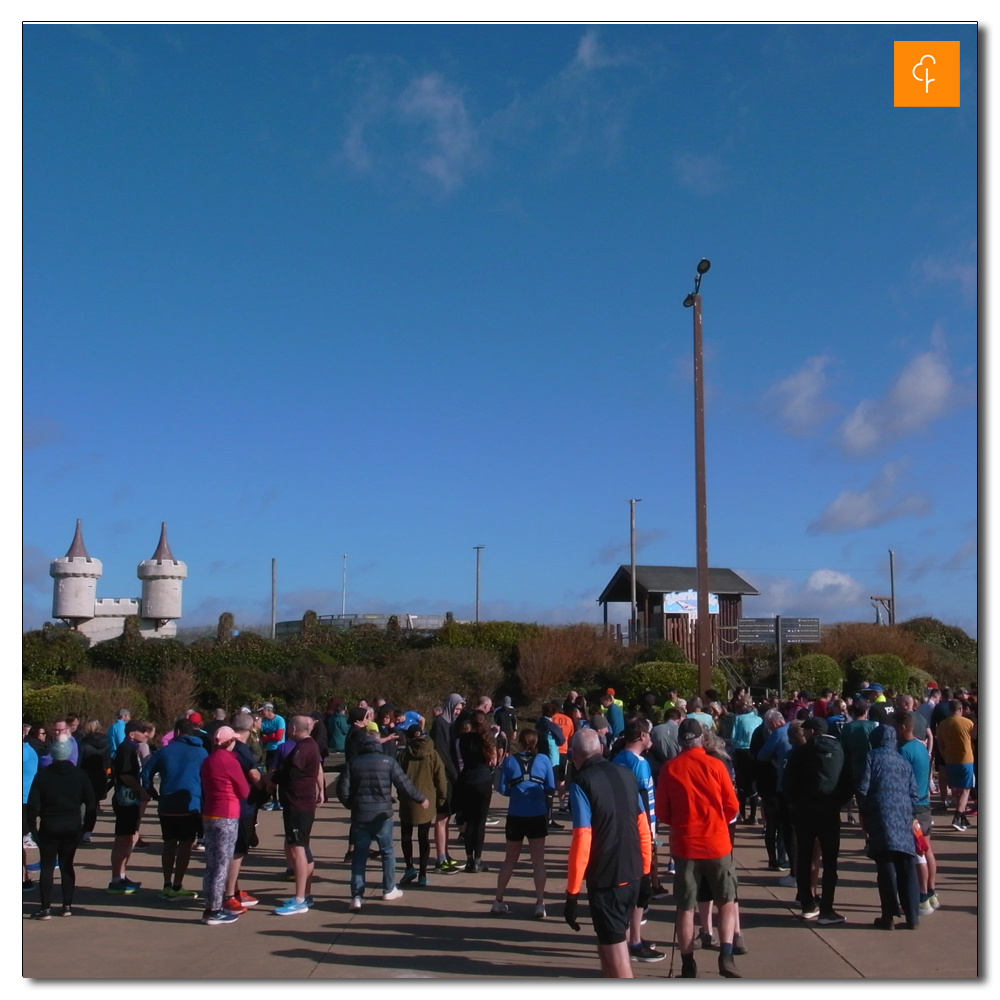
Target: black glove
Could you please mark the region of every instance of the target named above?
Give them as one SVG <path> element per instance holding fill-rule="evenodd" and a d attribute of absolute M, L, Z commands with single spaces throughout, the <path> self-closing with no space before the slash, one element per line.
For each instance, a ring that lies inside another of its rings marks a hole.
<path fill-rule="evenodd" d="M 578 894 L 567 894 L 563 912 L 563 917 L 566 923 L 575 931 L 580 931 L 580 925 L 577 920 L 578 900 Z"/>
<path fill-rule="evenodd" d="M 640 881 L 639 893 L 636 906 L 641 909 L 646 909 L 653 894 L 651 875 L 647 873 L 643 875 Z"/>

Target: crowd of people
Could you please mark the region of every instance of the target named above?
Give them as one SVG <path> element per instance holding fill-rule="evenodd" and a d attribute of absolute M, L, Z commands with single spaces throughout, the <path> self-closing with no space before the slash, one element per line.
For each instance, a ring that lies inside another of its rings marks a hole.
<path fill-rule="evenodd" d="M 649 903 L 673 895 L 681 978 L 697 977 L 696 950 L 717 948 L 720 975 L 739 979 L 735 957 L 747 952 L 739 915 L 739 886 L 733 855 L 737 824 L 760 828 L 769 870 L 795 892 L 802 919 L 829 926 L 845 922 L 835 908 L 843 816 L 862 833 L 874 867 L 880 910 L 873 927 L 913 929 L 939 906 L 932 836 L 932 797 L 951 814 L 951 828 L 964 833 L 976 817 L 978 706 L 976 691 L 929 687 L 921 699 L 871 683 L 843 698 L 830 690 L 755 701 L 744 688 L 724 703 L 712 689 L 685 701 L 677 691 L 650 692 L 628 707 L 608 688 L 589 701 L 578 690 L 542 705 L 536 721 L 523 725 L 508 697 L 497 708 L 486 695 L 471 702 L 453 692 L 426 717 L 398 706 L 332 698 L 325 712 L 282 717 L 273 704 L 216 711 L 208 722 L 192 709 L 157 740 L 155 726 L 122 709 L 105 734 L 99 722 L 72 715 L 23 729 L 23 892 L 40 894 L 34 920 L 73 915 L 76 847 L 89 841 L 107 795 L 115 818 L 107 893 L 130 896 L 142 888 L 127 872 L 145 811 L 154 800 L 162 839 L 162 899 L 201 899 L 204 925 L 231 924 L 259 901 L 239 884 L 243 862 L 258 845 L 258 811 L 281 811 L 289 897 L 273 909 L 278 917 L 306 913 L 313 906 L 311 833 L 318 809 L 334 795 L 351 815 L 345 863 L 351 864 L 349 911 L 363 909 L 369 860 L 381 861 L 381 899 L 398 900 L 409 883 L 421 888 L 440 875 L 488 873 L 483 854 L 494 794 L 506 797 L 505 853 L 497 871 L 492 914 L 511 914 L 504 895 L 526 841 L 536 890 L 532 918 L 546 920 L 546 838 L 567 814 L 572 825 L 561 916 L 579 931 L 579 896 L 585 890 L 603 975 L 630 978 L 632 962 L 662 962 L 666 953 L 642 938 Z M 201 889 L 184 886 L 193 853 L 204 855 Z M 397 880 L 395 821 L 397 802 L 403 873 Z M 55 872 L 59 872 L 62 907 L 53 907 Z M 340 771 L 328 787 L 323 768 Z M 39 861 L 29 865 L 27 851 L 38 848 Z M 464 863 L 448 850 L 461 843 Z"/>

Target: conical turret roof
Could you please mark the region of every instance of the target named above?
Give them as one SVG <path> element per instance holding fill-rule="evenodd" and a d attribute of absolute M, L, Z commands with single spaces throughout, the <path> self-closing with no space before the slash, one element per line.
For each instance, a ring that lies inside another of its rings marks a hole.
<path fill-rule="evenodd" d="M 166 561 L 175 562 L 177 561 L 172 554 L 169 545 L 167 537 L 166 522 L 161 522 L 161 532 L 159 542 L 156 550 L 151 558 L 151 561 L 162 562 Z"/>
<path fill-rule="evenodd" d="M 85 547 L 82 535 L 81 520 L 77 518 L 75 534 L 71 546 L 66 554 L 66 558 L 81 558 L 91 560 Z"/>

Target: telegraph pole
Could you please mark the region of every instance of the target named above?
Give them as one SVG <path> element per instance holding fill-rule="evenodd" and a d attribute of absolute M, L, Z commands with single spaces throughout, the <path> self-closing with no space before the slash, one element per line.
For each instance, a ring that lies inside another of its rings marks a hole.
<path fill-rule="evenodd" d="M 896 604 L 895 589 L 894 566 L 894 554 L 892 550 L 889 550 L 890 593 L 889 616 L 889 625 L 896 625 Z"/>
<path fill-rule="evenodd" d="M 271 564 L 271 623 L 270 636 L 273 641 L 276 637 L 276 559 L 272 557 Z"/>
<path fill-rule="evenodd" d="M 475 622 L 478 624 L 480 620 L 480 579 L 481 557 L 481 551 L 486 546 L 479 545 L 473 547 L 476 551 L 476 584 L 475 607 Z"/>
<path fill-rule="evenodd" d="M 631 590 L 631 615 L 629 629 L 629 645 L 634 646 L 637 641 L 637 595 L 636 572 L 636 539 L 635 516 L 635 503 L 641 502 L 641 498 L 628 499 L 630 506 L 630 568 Z"/>
<path fill-rule="evenodd" d="M 696 524 L 696 579 L 698 608 L 696 640 L 699 696 L 712 686 L 711 620 L 709 609 L 706 470 L 705 463 L 704 389 L 702 322 L 702 299 L 700 295 L 700 282 L 711 265 L 704 257 L 697 266 L 694 292 L 684 299 L 684 307 L 693 307 L 695 434 Z"/>
<path fill-rule="evenodd" d="M 343 567 L 342 590 L 342 617 L 346 615 L 346 593 L 347 571 L 347 563 L 348 555 L 343 553 Z"/>

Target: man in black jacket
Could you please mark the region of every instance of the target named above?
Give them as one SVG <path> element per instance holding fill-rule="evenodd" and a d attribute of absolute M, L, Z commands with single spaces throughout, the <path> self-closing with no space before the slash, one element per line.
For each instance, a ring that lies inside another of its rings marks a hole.
<path fill-rule="evenodd" d="M 804 920 L 817 919 L 820 924 L 829 925 L 843 923 L 845 919 L 833 909 L 835 891 L 838 877 L 837 869 L 841 832 L 840 811 L 852 795 L 850 771 L 845 765 L 844 751 L 837 739 L 828 735 L 826 721 L 811 716 L 802 723 L 808 738 L 806 744 L 794 748 L 788 756 L 783 777 L 783 786 L 790 804 L 797 848 L 796 882 Z M 813 893 L 811 871 L 814 843 L 819 840 L 823 870 L 821 899 L 818 903 Z"/>
<path fill-rule="evenodd" d="M 341 774 L 337 784 L 337 796 L 342 805 L 351 811 L 350 837 L 353 848 L 350 910 L 361 910 L 368 853 L 373 840 L 377 842 L 382 855 L 383 879 L 383 900 L 395 900 L 404 894 L 395 886 L 395 859 L 393 843 L 393 811 L 392 788 L 424 807 L 428 805 L 427 799 L 411 782 L 394 757 L 384 754 L 379 740 L 374 734 L 357 740 L 357 755 Z"/>

